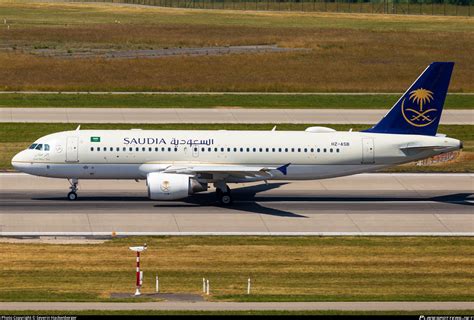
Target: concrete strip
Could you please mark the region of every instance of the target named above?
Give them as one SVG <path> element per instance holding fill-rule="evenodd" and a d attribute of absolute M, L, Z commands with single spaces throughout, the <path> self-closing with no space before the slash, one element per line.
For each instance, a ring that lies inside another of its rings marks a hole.
<path fill-rule="evenodd" d="M 351 109 L 244 109 L 203 109 L 161 108 L 157 109 L 149 108 L 27 108 L 0 108 L 0 122 L 29 122 L 64 123 L 198 123 L 305 123 L 323 124 L 325 123 L 338 124 L 375 124 L 388 112 L 384 109 L 365 110 Z M 453 124 L 474 125 L 474 110 L 444 110 L 441 123 L 446 125 Z"/>
<path fill-rule="evenodd" d="M 208 311 L 236 311 L 259 310 L 285 310 L 292 311 L 315 310 L 367 311 L 410 311 L 433 310 L 474 310 L 474 302 L 445 302 L 441 301 L 431 302 L 201 302 L 140 302 L 140 303 L 106 302 L 0 302 L 0 310 L 69 310 L 73 311 L 88 310 L 175 310 Z"/>
<path fill-rule="evenodd" d="M 349 96 L 353 95 L 357 96 L 372 95 L 396 95 L 400 96 L 404 92 L 395 93 L 397 92 L 187 92 L 165 91 L 115 91 L 111 92 L 105 91 L 0 91 L 0 94 L 57 94 L 74 95 L 78 94 L 103 95 L 134 95 L 138 94 L 149 95 L 299 95 L 306 96 L 310 95 L 333 96 Z M 456 93 L 448 93 L 448 95 L 454 95 L 467 96 L 474 95 L 474 93 L 454 92 Z"/>

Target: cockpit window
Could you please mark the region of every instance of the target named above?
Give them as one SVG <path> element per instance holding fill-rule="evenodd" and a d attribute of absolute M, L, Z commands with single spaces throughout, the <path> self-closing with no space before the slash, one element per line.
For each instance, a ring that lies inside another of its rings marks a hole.
<path fill-rule="evenodd" d="M 39 144 L 35 143 L 28 147 L 28 149 L 32 149 L 42 151 L 50 151 L 50 145 L 48 144 Z"/>

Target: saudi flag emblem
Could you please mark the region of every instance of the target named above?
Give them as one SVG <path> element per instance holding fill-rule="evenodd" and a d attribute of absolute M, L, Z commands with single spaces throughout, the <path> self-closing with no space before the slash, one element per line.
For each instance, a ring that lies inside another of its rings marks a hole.
<path fill-rule="evenodd" d="M 92 142 L 100 142 L 101 140 L 101 138 L 99 137 L 91 137 L 90 140 Z"/>

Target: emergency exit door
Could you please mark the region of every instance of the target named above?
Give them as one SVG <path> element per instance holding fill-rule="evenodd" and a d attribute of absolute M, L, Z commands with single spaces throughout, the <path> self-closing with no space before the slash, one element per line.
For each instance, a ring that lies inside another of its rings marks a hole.
<path fill-rule="evenodd" d="M 375 163 L 374 146 L 374 139 L 372 138 L 363 138 L 362 141 L 362 164 L 373 164 Z"/>

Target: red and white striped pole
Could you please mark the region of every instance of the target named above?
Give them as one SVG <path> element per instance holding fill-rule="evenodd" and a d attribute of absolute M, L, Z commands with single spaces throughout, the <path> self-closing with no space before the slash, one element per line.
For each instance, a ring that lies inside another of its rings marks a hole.
<path fill-rule="evenodd" d="M 144 246 L 136 247 L 130 247 L 130 251 L 131 250 L 136 252 L 136 289 L 135 296 L 137 296 L 141 295 L 140 288 L 141 290 L 142 282 L 142 278 L 140 268 L 140 253 L 147 249 L 147 247 L 145 243 Z"/>
<path fill-rule="evenodd" d="M 136 291 L 135 295 L 140 295 L 140 275 L 140 251 L 137 251 L 136 254 L 136 274 Z"/>

